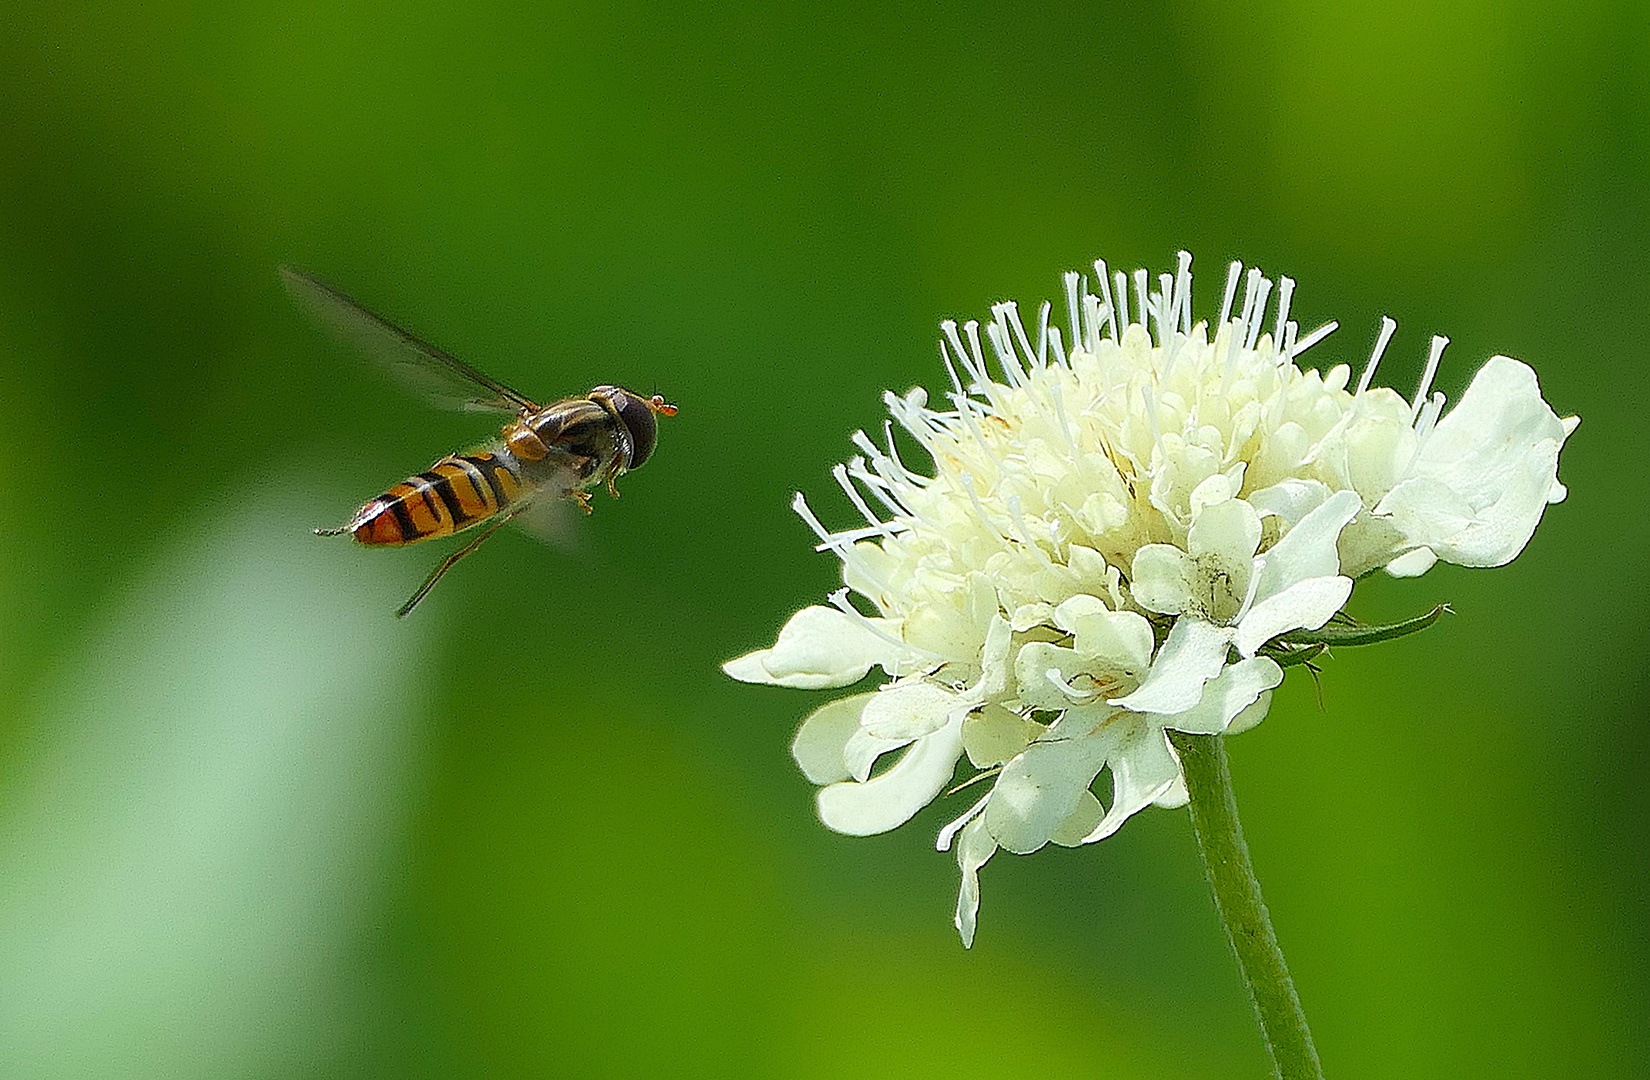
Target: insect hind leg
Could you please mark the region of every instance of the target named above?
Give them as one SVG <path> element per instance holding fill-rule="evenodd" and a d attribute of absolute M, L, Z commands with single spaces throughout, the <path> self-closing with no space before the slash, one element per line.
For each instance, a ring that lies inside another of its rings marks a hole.
<path fill-rule="evenodd" d="M 312 530 L 315 536 L 334 536 L 352 533 L 355 529 L 350 525 L 345 525 L 337 528 L 316 528 Z"/>
<path fill-rule="evenodd" d="M 442 576 L 464 557 L 476 550 L 480 545 L 513 517 L 516 513 L 508 513 L 503 515 L 495 522 L 485 527 L 477 537 L 465 546 L 450 554 L 440 562 L 420 587 L 395 614 L 397 618 L 404 618 L 428 593 Z"/>

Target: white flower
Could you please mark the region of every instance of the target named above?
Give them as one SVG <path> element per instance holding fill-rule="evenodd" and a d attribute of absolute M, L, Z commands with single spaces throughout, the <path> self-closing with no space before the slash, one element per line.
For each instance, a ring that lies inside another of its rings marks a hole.
<path fill-rule="evenodd" d="M 1259 513 L 1243 499 L 1229 498 L 1201 506 L 1188 530 L 1187 549 L 1158 543 L 1140 548 L 1133 560 L 1132 594 L 1143 609 L 1178 617 L 1146 681 L 1130 695 L 1110 700 L 1111 704 L 1140 711 L 1172 715 L 1193 707 L 1201 699 L 1204 683 L 1221 673 L 1232 647 L 1275 686 L 1282 676 L 1275 662 L 1255 654 L 1263 644 L 1293 629 L 1318 629 L 1340 610 L 1352 591 L 1353 580 L 1340 575 L 1336 544 L 1341 531 L 1362 507 L 1357 493 L 1342 490 L 1302 517 L 1266 554 L 1256 555 L 1263 532 Z"/>
<path fill-rule="evenodd" d="M 1344 364 L 1321 374 L 1295 362 L 1335 324 L 1302 337 L 1288 315 L 1294 282 L 1282 278 L 1271 309 L 1272 283 L 1252 269 L 1233 318 L 1242 269 L 1233 263 L 1214 330 L 1192 320 L 1190 256 L 1182 253 L 1176 274 L 1114 276 L 1098 261 L 1094 279 L 1066 275 L 1067 333 L 1052 325 L 1044 303 L 1029 334 L 1014 303 L 998 304 L 984 332 L 1001 377 L 989 373 L 979 323 L 942 324 L 949 408 L 930 409 L 925 391 L 884 396 L 893 418 L 934 462 L 932 477 L 907 467 L 888 423 L 881 443 L 856 432 L 857 455 L 834 475 L 865 525 L 831 532 L 798 495 L 794 507 L 843 566 L 846 589 L 790 618 L 774 645 L 727 663 L 734 678 L 804 688 L 848 687 L 879 666 L 891 679 L 883 687 L 825 703 L 802 723 L 792 753 L 818 791 L 820 819 L 837 831 L 861 836 L 897 828 L 948 788 L 963 758 L 990 789 L 938 834 L 942 851 L 954 843 L 962 878 L 956 923 L 966 943 L 974 937 L 979 870 L 1000 846 L 1016 853 L 1101 840 L 1146 805 L 1179 806 L 1187 799 L 1170 731 L 1199 735 L 1238 732 L 1262 720 L 1287 663 L 1305 658 L 1295 643 L 1337 616 L 1359 574 L 1383 566 L 1398 574 L 1419 574 L 1439 558 L 1468 565 L 1500 565 L 1522 550 L 1546 504 L 1564 496 L 1555 474 L 1558 449 L 1576 421 L 1558 419 L 1541 399 L 1532 371 L 1512 359 L 1492 358 L 1447 417 L 1441 395 L 1425 396 L 1444 344 L 1436 338 L 1415 402 L 1369 384 L 1393 328 L 1389 320 L 1355 390 Z M 1103 770 L 1112 777 L 1109 806 L 1090 790 Z"/>

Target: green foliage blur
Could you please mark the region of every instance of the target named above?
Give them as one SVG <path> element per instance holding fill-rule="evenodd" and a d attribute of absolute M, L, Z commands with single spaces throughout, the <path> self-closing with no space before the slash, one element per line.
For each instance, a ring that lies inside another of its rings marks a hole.
<path fill-rule="evenodd" d="M 1231 257 L 1296 277 L 1300 323 L 1342 322 L 1312 360 L 1361 366 L 1383 313 L 1401 322 L 1381 377 L 1408 394 L 1434 332 L 1453 338 L 1436 383 L 1453 397 L 1492 352 L 1530 361 L 1556 410 L 1585 418 L 1560 467 L 1570 491 L 1513 566 L 1360 585 L 1357 613 L 1397 619 L 1449 600 L 1459 614 L 1421 636 L 1331 660 L 1319 686 L 1294 671 L 1265 724 L 1230 748 L 1250 846 L 1331 1077 L 1650 1076 L 1650 775 L 1645 308 L 1650 305 L 1650 9 L 1639 3 L 943 5 L 377 5 L 157 2 L 13 5 L 0 41 L 0 637 L 0 1075 L 23 1077 L 1256 1077 L 1265 1062 L 1181 812 L 1147 811 L 1102 845 L 992 861 L 974 950 L 952 932 L 956 866 L 931 843 L 954 798 L 887 837 L 829 835 L 787 753 L 794 722 L 825 695 L 732 684 L 717 669 L 838 582 L 786 503 L 802 487 L 838 513 L 828 472 L 855 428 L 880 425 L 879 391 L 939 384 L 936 322 L 1060 296 L 1059 273 L 1091 262 L 1165 269 L 1193 250 L 1205 316 Z M 507 531 L 453 572 L 406 622 L 390 617 L 441 551 L 371 551 L 308 534 L 439 455 L 487 438 L 489 421 L 429 410 L 302 321 L 276 282 L 279 262 L 306 267 L 528 393 L 551 399 L 611 380 L 679 402 L 652 460 L 596 505 L 571 553 Z"/>

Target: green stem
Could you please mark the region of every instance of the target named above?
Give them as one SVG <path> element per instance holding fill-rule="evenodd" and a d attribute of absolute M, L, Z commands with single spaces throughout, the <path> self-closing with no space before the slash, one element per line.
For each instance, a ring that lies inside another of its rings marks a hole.
<path fill-rule="evenodd" d="M 1233 947 L 1272 1062 L 1274 1076 L 1282 1080 L 1322 1080 L 1322 1070 L 1295 987 L 1291 980 L 1256 879 L 1238 818 L 1223 737 L 1169 733 L 1180 755 L 1188 792 L 1194 832 L 1203 857 L 1220 917 Z"/>

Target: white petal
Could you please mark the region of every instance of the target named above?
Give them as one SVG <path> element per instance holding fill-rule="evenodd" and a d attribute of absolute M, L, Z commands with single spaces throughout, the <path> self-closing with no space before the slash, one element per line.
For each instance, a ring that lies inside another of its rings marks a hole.
<path fill-rule="evenodd" d="M 1201 699 L 1204 684 L 1219 674 L 1224 665 L 1233 632 L 1201 620 L 1183 616 L 1176 621 L 1142 684 L 1129 696 L 1111 700 L 1111 704 L 1141 712 L 1164 714 L 1179 714 L 1191 708 Z"/>
<path fill-rule="evenodd" d="M 1267 715 L 1272 698 L 1272 691 L 1266 691 L 1259 696 L 1256 701 L 1241 712 L 1229 722 L 1225 733 L 1229 735 L 1239 734 L 1257 725 Z M 1158 804 L 1163 805 L 1161 799 Z"/>
<path fill-rule="evenodd" d="M 1282 521 L 1285 528 L 1291 528 L 1310 512 L 1323 504 L 1331 494 L 1329 488 L 1320 481 L 1290 478 L 1250 494 L 1246 499 L 1262 516 L 1275 515 Z"/>
<path fill-rule="evenodd" d="M 812 712 L 802 723 L 792 743 L 792 754 L 807 779 L 816 784 L 828 784 L 848 779 L 851 773 L 843 754 L 850 738 L 859 726 L 861 712 L 873 694 L 858 694 L 833 701 Z"/>
<path fill-rule="evenodd" d="M 1108 703 L 1097 702 L 1089 705 L 1074 706 L 1067 709 L 1047 728 L 1037 735 L 1035 741 L 1056 741 L 1082 738 L 1093 732 L 1103 724 L 1117 715 L 1117 709 Z"/>
<path fill-rule="evenodd" d="M 878 637 L 865 626 L 835 608 L 811 606 L 798 611 L 785 625 L 772 648 L 753 652 L 724 663 L 723 671 L 741 681 L 807 689 L 821 689 L 850 685 L 864 677 L 873 665 L 881 665 L 892 674 L 902 657 L 900 648 Z M 899 624 L 892 620 L 868 620 L 898 637 Z"/>
<path fill-rule="evenodd" d="M 1339 572 L 1339 558 L 1336 545 L 1340 532 L 1357 514 L 1363 506 L 1357 492 L 1343 491 L 1335 494 L 1305 516 L 1261 557 L 1260 579 L 1254 596 L 1257 604 L 1308 578 L 1335 577 Z"/>
<path fill-rule="evenodd" d="M 1559 444 L 1551 439 L 1529 448 L 1512 460 L 1517 469 L 1501 473 L 1494 501 L 1478 507 L 1470 500 L 1475 493 L 1463 492 L 1434 477 L 1417 476 L 1400 483 L 1378 504 L 1377 513 L 1388 514 L 1408 538 L 1432 548 L 1442 560 L 1460 565 L 1482 567 L 1504 565 L 1525 547 L 1549 501 L 1556 473 Z"/>
<path fill-rule="evenodd" d="M 952 776 L 961 750 L 961 717 L 944 728 L 916 742 L 895 765 L 883 774 L 863 782 L 851 781 L 833 784 L 819 790 L 817 803 L 820 818 L 827 827 L 847 835 L 871 835 L 892 829 L 908 820 L 939 793 Z"/>
<path fill-rule="evenodd" d="M 1371 571 L 1389 565 L 1398 555 L 1414 547 L 1390 517 L 1377 516 L 1367 512 L 1360 514 L 1342 530 L 1337 545 L 1341 574 L 1356 580 Z"/>
<path fill-rule="evenodd" d="M 1091 698 L 1098 699 L 1098 694 L 1088 689 L 1094 685 L 1088 671 L 1093 665 L 1071 649 L 1044 642 L 1030 642 L 1021 647 L 1016 656 L 1015 669 L 1019 699 L 1037 709 L 1062 710 L 1075 703 L 1084 703 Z"/>
<path fill-rule="evenodd" d="M 1515 459 L 1529 448 L 1549 440 L 1562 443 L 1576 424 L 1560 420 L 1542 398 L 1535 372 L 1520 361 L 1497 355 L 1483 365 L 1453 410 L 1440 420 L 1423 444 L 1414 472 L 1444 481 L 1479 507 L 1494 502 L 1507 477 L 1518 470 Z"/>
<path fill-rule="evenodd" d="M 1114 753 L 1109 764 L 1113 780 L 1113 803 L 1097 826 L 1083 839 L 1084 843 L 1096 842 L 1113 834 L 1131 816 L 1171 790 L 1180 778 L 1180 764 L 1163 730 L 1153 725 L 1146 725 Z"/>
<path fill-rule="evenodd" d="M 1143 672 L 1149 664 L 1154 641 L 1150 625 L 1144 617 L 1134 612 L 1116 612 L 1109 610 L 1095 597 L 1077 596 L 1061 605 L 1055 614 L 1056 625 L 1074 634 L 1074 651 L 1080 656 L 1097 661 L 1104 667 L 1131 674 Z"/>
<path fill-rule="evenodd" d="M 1191 600 L 1190 578 L 1194 567 L 1187 554 L 1173 545 L 1152 544 L 1141 547 L 1136 553 L 1132 565 L 1131 590 L 1135 601 L 1148 610 L 1164 614 L 1178 614 L 1185 611 Z"/>
<path fill-rule="evenodd" d="M 1353 587 L 1352 579 L 1340 576 L 1307 579 L 1294 584 L 1282 592 L 1255 604 L 1239 623 L 1234 644 L 1243 656 L 1251 657 L 1259 647 L 1274 637 L 1293 629 L 1318 629 L 1344 605 Z"/>
<path fill-rule="evenodd" d="M 950 822 L 939 831 L 936 838 L 936 850 L 943 852 L 949 850 L 956 835 L 960 831 L 982 813 L 989 801 L 990 795 L 989 791 L 962 815 Z"/>
<path fill-rule="evenodd" d="M 1399 416 L 1377 414 L 1374 401 L 1350 427 L 1346 434 L 1345 480 L 1355 490 L 1372 501 L 1384 496 L 1402 477 L 1403 472 L 1414 459 L 1417 440 L 1405 407 Z"/>
<path fill-rule="evenodd" d="M 1205 507 L 1233 499 L 1240 485 L 1224 474 L 1217 473 L 1200 482 L 1191 493 L 1189 501 L 1191 514 L 1194 521 Z"/>
<path fill-rule="evenodd" d="M 1013 632 L 1023 632 L 1035 626 L 1047 624 L 1051 620 L 1053 613 L 1053 607 L 1046 603 L 1036 602 L 1017 606 L 1011 615 L 1010 626 Z"/>
<path fill-rule="evenodd" d="M 979 701 L 1000 696 L 1006 692 L 1010 652 L 1012 644 L 1012 631 L 1009 623 L 998 614 L 993 614 L 989 621 L 981 656 L 982 675 L 971 693 L 972 700 Z"/>
<path fill-rule="evenodd" d="M 1185 806 L 1189 801 L 1189 793 L 1185 785 L 1183 773 L 1154 800 L 1153 805 L 1168 809 L 1175 809 Z M 1270 692 L 1263 697 L 1269 702 Z M 1236 727 L 1227 729 L 1233 731 Z"/>
<path fill-rule="evenodd" d="M 1192 523 L 1188 535 L 1188 551 L 1194 559 L 1213 554 L 1229 564 L 1247 566 L 1257 550 L 1262 532 L 1260 519 L 1254 507 L 1244 500 L 1231 499 L 1205 507 Z"/>
<path fill-rule="evenodd" d="M 1079 621 L 1109 610 L 1103 600 L 1093 595 L 1080 593 L 1067 599 L 1052 610 L 1052 621 L 1055 626 L 1068 632 L 1074 632 Z"/>
<path fill-rule="evenodd" d="M 979 902 L 978 872 L 997 850 L 997 845 L 986 829 L 983 818 L 978 818 L 963 830 L 957 845 L 957 857 L 962 879 L 954 921 L 965 948 L 971 948 L 975 935 Z"/>
<path fill-rule="evenodd" d="M 1253 657 L 1228 666 L 1218 676 L 1205 685 L 1202 698 L 1196 706 L 1184 713 L 1163 719 L 1164 726 L 1180 731 L 1195 734 L 1217 734 L 1227 730 L 1229 723 L 1268 691 L 1280 684 L 1283 678 L 1283 671 L 1271 658 Z M 1250 723 L 1258 723 L 1258 716 Z"/>
<path fill-rule="evenodd" d="M 870 695 L 863 708 L 860 725 L 870 735 L 889 740 L 909 740 L 925 736 L 944 726 L 959 703 L 957 695 L 926 679 L 916 678 L 890 684 Z"/>
<path fill-rule="evenodd" d="M 1429 570 L 1438 560 L 1437 554 L 1427 547 L 1423 546 L 1410 551 L 1390 561 L 1385 568 L 1389 575 L 1400 578 L 1421 576 Z"/>
<path fill-rule="evenodd" d="M 1109 725 L 1081 739 L 1035 743 L 1006 765 L 996 782 L 984 816 L 992 835 L 1001 846 L 1020 855 L 1033 852 L 1045 845 L 1064 820 L 1076 810 L 1082 794 L 1087 791 L 1118 741 L 1118 725 Z"/>
<path fill-rule="evenodd" d="M 988 768 L 1008 761 L 1023 751 L 1042 729 L 1041 726 L 1029 721 L 1000 704 L 990 703 L 965 717 L 962 730 L 963 746 L 973 764 L 980 768 Z"/>
<path fill-rule="evenodd" d="M 867 780 L 878 759 L 884 754 L 896 751 L 910 744 L 913 739 L 884 739 L 874 735 L 859 726 L 852 731 L 844 747 L 843 756 L 851 778 L 860 781 Z"/>
<path fill-rule="evenodd" d="M 1080 846 L 1104 818 L 1106 812 L 1099 800 L 1091 791 L 1085 790 L 1080 797 L 1076 808 L 1055 830 L 1050 837 L 1051 842 L 1066 847 Z"/>
<path fill-rule="evenodd" d="M 1479 371 L 1457 405 L 1424 440 L 1408 480 L 1394 487 L 1376 510 L 1398 519 L 1412 539 L 1432 547 L 1442 560 L 1470 566 L 1499 566 L 1511 560 L 1525 546 L 1555 489 L 1558 453 L 1574 424 L 1558 418 L 1542 398 L 1534 371 L 1517 360 L 1493 356 Z M 1449 490 L 1456 499 L 1443 501 L 1429 485 L 1412 483 L 1429 480 Z"/>
<path fill-rule="evenodd" d="M 1120 576 L 1117 568 L 1109 565 L 1101 554 L 1091 548 L 1075 543 L 1069 546 L 1067 553 L 1067 566 L 1080 582 L 1092 590 L 1096 586 L 1103 583 L 1114 596 Z"/>

